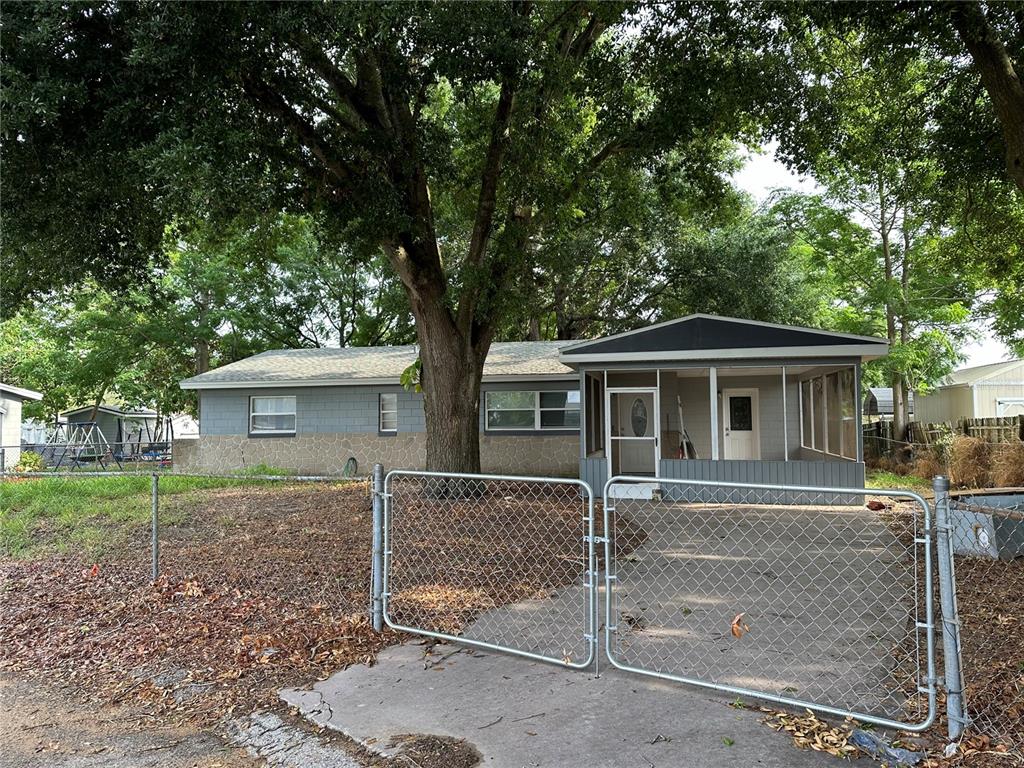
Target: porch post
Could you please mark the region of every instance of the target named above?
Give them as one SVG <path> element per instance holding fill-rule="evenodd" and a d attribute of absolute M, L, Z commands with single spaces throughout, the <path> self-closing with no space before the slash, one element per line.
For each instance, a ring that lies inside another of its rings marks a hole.
<path fill-rule="evenodd" d="M 720 456 L 719 451 L 719 421 L 717 391 L 717 367 L 709 367 L 709 374 L 710 417 L 711 425 L 711 452 L 713 460 L 719 460 Z"/>
<path fill-rule="evenodd" d="M 788 428 L 788 421 L 786 367 L 784 364 L 781 368 L 782 384 L 782 400 L 783 422 L 784 456 L 784 461 L 789 461 Z"/>
<path fill-rule="evenodd" d="M 588 381 L 586 371 L 583 369 L 580 370 L 580 424 L 579 428 L 580 440 L 580 457 L 581 461 L 586 458 L 587 454 L 586 448 L 589 425 L 587 417 L 587 410 L 589 401 L 587 395 Z"/>
<path fill-rule="evenodd" d="M 856 460 L 860 462 L 864 462 L 863 425 L 863 401 L 861 389 L 861 365 L 858 361 L 854 366 L 855 409 L 857 426 L 856 431 Z"/>

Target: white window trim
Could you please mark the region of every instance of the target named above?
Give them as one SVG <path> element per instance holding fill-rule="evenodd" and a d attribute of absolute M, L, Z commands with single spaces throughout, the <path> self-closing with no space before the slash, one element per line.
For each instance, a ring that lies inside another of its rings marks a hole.
<path fill-rule="evenodd" d="M 541 414 L 545 412 L 565 412 L 574 411 L 582 413 L 580 407 L 581 403 L 577 403 L 578 408 L 542 408 L 540 404 L 541 394 L 569 394 L 580 390 L 489 390 L 484 393 L 484 424 L 486 432 L 519 432 L 530 431 L 543 432 L 570 431 L 579 432 L 579 426 L 541 426 Z M 504 409 L 490 408 L 488 402 L 491 395 L 513 392 L 530 392 L 533 396 L 534 424 L 532 428 L 523 426 L 493 427 L 489 424 L 489 412 L 506 410 L 525 411 L 531 409 L 527 408 Z"/>
<path fill-rule="evenodd" d="M 277 396 L 250 396 L 249 401 L 249 412 L 248 435 L 293 435 L 297 433 L 297 396 L 279 395 Z M 296 423 L 292 429 L 281 430 L 259 429 L 253 427 L 253 420 L 256 415 L 292 416 Z M 263 413 L 259 414 L 255 413 L 253 408 L 255 401 L 269 399 L 273 400 L 287 398 L 291 399 L 293 406 L 291 411 L 284 411 L 269 413 Z"/>
<path fill-rule="evenodd" d="M 389 434 L 387 435 L 397 434 L 398 430 L 398 398 L 397 393 L 379 393 L 378 398 L 378 431 L 383 434 Z M 383 425 L 384 421 L 383 417 L 385 413 L 393 413 L 395 417 L 395 427 L 392 429 L 386 429 Z M 395 397 L 395 402 L 394 409 L 384 409 L 384 397 Z"/>

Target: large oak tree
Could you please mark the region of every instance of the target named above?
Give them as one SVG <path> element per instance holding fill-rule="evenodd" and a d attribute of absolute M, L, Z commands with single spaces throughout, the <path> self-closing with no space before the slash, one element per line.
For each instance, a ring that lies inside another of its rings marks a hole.
<path fill-rule="evenodd" d="M 650 7 L 616 3 L 178 4 L 10 4 L 3 7 L 4 217 L 11 222 L 2 253 L 14 276 L 3 288 L 7 306 L 87 275 L 108 284 L 131 280 L 157 257 L 159 234 L 173 216 L 234 217 L 247 209 L 290 209 L 314 214 L 355 250 L 383 252 L 408 296 L 420 347 L 427 428 L 427 464 L 431 469 L 472 471 L 479 468 L 477 422 L 482 365 L 501 321 L 530 285 L 524 278 L 549 249 L 537 248 L 545 232 L 571 222 L 590 185 L 601 176 L 650 164 L 672 151 L 689 159 L 695 177 L 703 171 L 701 148 L 750 131 L 759 104 L 767 103 L 786 68 L 772 53 L 771 26 L 745 28 L 733 7 L 722 4 Z"/>

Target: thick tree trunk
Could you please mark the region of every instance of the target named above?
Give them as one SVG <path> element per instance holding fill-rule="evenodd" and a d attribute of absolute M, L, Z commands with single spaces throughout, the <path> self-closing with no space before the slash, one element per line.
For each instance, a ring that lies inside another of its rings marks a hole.
<path fill-rule="evenodd" d="M 479 419 L 480 405 L 480 367 L 475 361 L 476 355 L 470 350 L 462 349 L 460 344 L 441 340 L 421 345 L 422 375 L 426 424 L 426 467 L 433 471 L 476 473 L 480 471 Z"/>
<path fill-rule="evenodd" d="M 1020 189 L 1024 191 L 1024 86 L 1011 58 L 997 32 L 988 21 L 983 6 L 975 2 L 952 3 L 951 21 L 970 55 L 980 75 L 981 81 L 991 100 L 994 111 L 1000 123 L 1006 150 L 1006 165 L 1009 176 Z"/>
<path fill-rule="evenodd" d="M 479 438 L 480 382 L 493 331 L 472 323 L 468 329 L 460 328 L 445 300 L 445 282 L 430 274 L 430 266 L 440 262 L 418 252 L 419 248 L 436 248 L 436 242 L 416 245 L 385 247 L 406 288 L 415 320 L 420 351 L 421 372 L 426 428 L 426 468 L 430 471 L 476 473 L 480 471 Z"/>

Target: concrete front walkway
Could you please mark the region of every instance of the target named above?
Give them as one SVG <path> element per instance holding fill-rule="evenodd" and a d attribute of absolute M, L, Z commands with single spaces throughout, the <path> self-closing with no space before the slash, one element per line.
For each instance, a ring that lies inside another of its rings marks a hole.
<path fill-rule="evenodd" d="M 317 684 L 311 691 L 287 690 L 282 697 L 317 724 L 326 725 L 389 755 L 392 738 L 404 734 L 431 734 L 465 739 L 477 747 L 489 768 L 565 767 L 611 768 L 776 766 L 780 768 L 835 765 L 835 757 L 796 749 L 787 736 L 774 732 L 760 722 L 759 711 L 729 707 L 729 699 L 710 692 L 646 679 L 607 669 L 599 677 L 501 654 L 438 646 L 425 657 L 426 645 L 414 643 L 385 650 L 374 667 L 355 666 Z"/>

